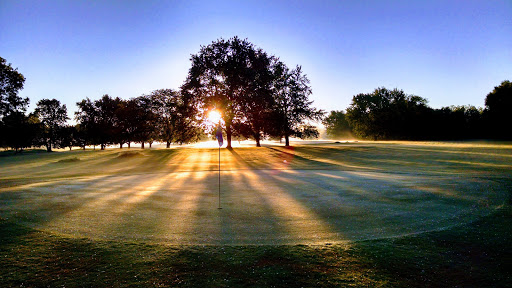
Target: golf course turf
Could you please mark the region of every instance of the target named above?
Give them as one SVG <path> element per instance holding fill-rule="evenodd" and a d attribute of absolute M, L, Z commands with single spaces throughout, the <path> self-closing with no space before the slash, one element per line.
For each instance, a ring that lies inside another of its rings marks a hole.
<path fill-rule="evenodd" d="M 317 143 L 286 148 L 278 145 L 221 149 L 220 184 L 220 208 L 218 191 L 218 149 L 204 148 L 79 150 L 51 153 L 28 151 L 18 156 L 6 151 L 0 157 L 0 255 L 2 262 L 0 281 L 10 287 L 64 286 L 69 287 L 162 287 L 171 286 L 194 287 L 340 287 L 347 286 L 395 287 L 423 286 L 504 287 L 512 284 L 506 265 L 512 258 L 507 246 L 510 241 L 510 192 L 512 188 L 512 145 L 508 143 L 376 142 Z"/>

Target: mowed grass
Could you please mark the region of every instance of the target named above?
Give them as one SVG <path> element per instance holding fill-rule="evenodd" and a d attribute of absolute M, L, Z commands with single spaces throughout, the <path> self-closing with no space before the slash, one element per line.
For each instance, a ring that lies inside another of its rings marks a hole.
<path fill-rule="evenodd" d="M 357 242 L 346 245 L 226 246 L 174 246 L 155 244 L 106 241 L 93 241 L 86 239 L 68 238 L 26 228 L 5 220 L 0 221 L 0 254 L 2 265 L 0 269 L 0 280 L 2 287 L 510 287 L 512 280 L 509 268 L 512 258 L 510 247 L 512 239 L 510 228 L 511 208 L 502 208 L 494 214 L 473 223 L 438 232 L 434 232 L 400 238 Z"/>
<path fill-rule="evenodd" d="M 492 213 L 469 223 L 464 222 L 443 230 L 400 237 L 348 242 L 344 244 L 262 245 L 171 245 L 146 241 L 125 241 L 103 240 L 73 236 L 27 227 L 14 213 L 7 213 L 13 196 L 10 190 L 25 186 L 33 188 L 42 183 L 71 182 L 75 179 L 116 175 L 210 171 L 217 170 L 217 149 L 188 149 L 80 151 L 64 152 L 46 154 L 35 151 L 15 156 L 5 152 L 0 157 L 0 204 L 3 212 L 0 217 L 0 286 L 11 287 L 412 287 L 510 287 L 512 283 L 511 274 L 507 268 L 512 259 L 509 247 L 512 239 L 510 199 L 512 146 L 508 144 L 452 143 L 370 143 L 329 144 L 297 146 L 291 149 L 277 147 L 221 149 L 222 171 L 262 170 L 283 171 L 316 170 L 388 173 L 395 175 L 414 173 L 430 176 L 456 177 L 462 175 L 491 179 L 509 191 L 508 198 Z M 43 217 L 40 221 L 52 221 Z"/>

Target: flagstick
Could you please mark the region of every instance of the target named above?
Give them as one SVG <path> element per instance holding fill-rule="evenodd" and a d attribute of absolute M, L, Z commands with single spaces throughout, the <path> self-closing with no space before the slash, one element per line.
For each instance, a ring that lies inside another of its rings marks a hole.
<path fill-rule="evenodd" d="M 220 181 L 220 146 L 219 144 L 219 148 L 218 152 L 219 150 L 218 159 L 219 160 L 218 167 L 218 187 L 219 191 L 218 189 L 219 202 L 218 209 L 222 209 L 221 206 L 221 198 Z M 220 127 L 220 123 L 219 121 L 219 125 Z"/>

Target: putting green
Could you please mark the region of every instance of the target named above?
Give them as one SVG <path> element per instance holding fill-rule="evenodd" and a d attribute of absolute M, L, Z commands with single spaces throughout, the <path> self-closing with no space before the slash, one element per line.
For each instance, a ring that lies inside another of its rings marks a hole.
<path fill-rule="evenodd" d="M 75 237 L 130 241 L 164 242 L 171 244 L 308 244 L 335 243 L 383 237 L 392 237 L 443 229 L 475 220 L 509 201 L 512 184 L 512 146 L 504 144 L 469 143 L 463 144 L 441 143 L 380 142 L 304 145 L 289 149 L 279 146 L 252 148 L 221 149 L 221 209 L 218 209 L 218 149 L 180 148 L 175 149 L 84 151 L 30 154 L 0 157 L 0 216 L 34 228 Z"/>

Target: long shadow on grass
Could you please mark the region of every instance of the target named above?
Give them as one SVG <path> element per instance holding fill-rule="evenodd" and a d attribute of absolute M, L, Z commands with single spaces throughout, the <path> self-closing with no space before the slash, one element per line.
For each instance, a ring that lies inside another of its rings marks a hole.
<path fill-rule="evenodd" d="M 489 213 L 486 205 L 493 207 L 509 200 L 500 198 L 506 188 L 496 182 L 480 182 L 485 180 L 477 180 L 468 185 L 466 177 L 456 180 L 455 184 L 449 184 L 454 179 L 436 178 L 432 179 L 420 174 L 400 175 L 351 171 L 329 173 L 323 172 L 292 170 L 284 171 L 260 170 L 257 174 L 253 171 L 242 173 L 242 187 L 248 187 L 252 193 L 267 196 L 267 201 L 260 200 L 263 205 L 268 206 L 274 221 L 281 222 L 291 221 L 300 224 L 300 217 L 292 216 L 299 211 L 317 226 L 325 225 L 331 229 L 325 233 L 336 233 L 340 239 L 385 237 L 389 235 L 400 235 L 436 229 L 474 218 L 478 215 Z M 299 157 L 299 161 L 309 162 L 300 166 L 315 167 L 315 161 Z M 290 226 L 276 231 L 282 238 L 287 233 L 295 233 L 289 231 Z M 480 192 L 488 194 L 495 199 L 481 199 Z M 231 151 L 239 161 L 245 161 L 235 151 Z M 304 224 L 303 228 L 315 231 L 310 224 Z M 486 191 L 491 184 L 496 193 Z M 275 197 L 270 197 L 268 191 L 273 191 Z M 299 235 L 287 235 L 292 238 Z M 279 187 L 289 187 L 284 190 Z M 251 168 L 250 162 L 247 167 Z"/>
<path fill-rule="evenodd" d="M 326 246 L 182 246 L 150 245 L 138 242 L 131 243 L 100 241 L 63 237 L 33 230 L 0 220 L 0 257 L 2 261 L 0 279 L 5 287 L 116 287 L 120 286 L 139 287 L 169 286 L 188 287 L 394 287 L 510 287 L 512 283 L 508 267 L 512 256 L 509 247 L 512 236 L 510 225 L 511 216 L 510 208 L 473 223 L 448 230 L 401 238 L 358 242 L 348 247 L 334 245 Z"/>

